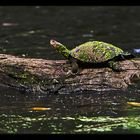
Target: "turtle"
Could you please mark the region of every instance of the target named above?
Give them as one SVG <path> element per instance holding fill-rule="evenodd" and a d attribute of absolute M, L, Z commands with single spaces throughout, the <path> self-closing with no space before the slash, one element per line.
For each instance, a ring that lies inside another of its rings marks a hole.
<path fill-rule="evenodd" d="M 52 46 L 60 53 L 66 58 L 70 61 L 72 67 L 72 71 L 73 73 L 77 73 L 79 69 L 80 66 L 84 67 L 85 66 L 104 66 L 104 65 L 110 68 L 114 71 L 118 72 L 123 71 L 122 67 L 120 67 L 119 62 L 119 61 L 133 58 L 135 57 L 134 55 L 128 52 L 125 52 L 120 48 L 109 43 L 108 43 L 101 41 L 89 41 L 84 43 L 77 46 L 71 50 L 68 50 L 66 46 L 60 43 L 53 39 L 50 40 L 50 45 Z"/>

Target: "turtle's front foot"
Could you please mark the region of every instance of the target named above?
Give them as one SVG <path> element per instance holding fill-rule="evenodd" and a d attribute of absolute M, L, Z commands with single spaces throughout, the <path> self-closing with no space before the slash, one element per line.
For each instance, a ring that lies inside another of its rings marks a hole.
<path fill-rule="evenodd" d="M 79 66 L 78 66 L 77 62 L 73 61 L 71 64 L 72 68 L 72 73 L 77 74 L 79 70 Z"/>
<path fill-rule="evenodd" d="M 63 65 L 62 68 L 64 72 L 68 72 L 71 66 L 70 63 L 67 63 Z"/>
<path fill-rule="evenodd" d="M 113 71 L 117 72 L 120 72 L 125 71 L 121 66 L 119 63 L 119 62 L 110 61 L 109 63 L 108 61 L 108 65 Z"/>

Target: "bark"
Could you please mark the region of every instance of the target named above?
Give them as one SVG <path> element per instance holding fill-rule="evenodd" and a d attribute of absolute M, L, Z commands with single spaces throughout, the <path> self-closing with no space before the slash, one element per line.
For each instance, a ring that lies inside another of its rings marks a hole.
<path fill-rule="evenodd" d="M 130 86 L 134 86 L 138 84 L 140 79 L 140 59 L 136 58 L 132 60 L 130 60 L 120 61 L 120 64 L 124 70 L 125 71 L 119 72 L 115 72 L 113 71 L 109 68 L 88 68 L 80 69 L 80 72 L 77 74 L 72 74 L 70 65 L 66 64 L 67 60 L 49 60 L 41 59 L 27 58 L 23 58 L 15 56 L 3 54 L 0 54 L 0 82 L 1 86 L 5 86 L 15 88 L 22 91 L 26 92 L 43 93 L 69 93 L 85 91 L 89 91 L 94 90 L 92 91 L 119 90 L 125 90 L 129 88 Z"/>

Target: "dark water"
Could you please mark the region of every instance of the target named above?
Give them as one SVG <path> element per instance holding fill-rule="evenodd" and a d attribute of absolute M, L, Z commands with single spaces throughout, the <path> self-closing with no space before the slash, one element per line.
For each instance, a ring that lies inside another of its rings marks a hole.
<path fill-rule="evenodd" d="M 56 52 L 49 44 L 49 40 L 53 38 L 61 42 L 71 48 L 81 43 L 91 40 L 101 40 L 118 46 L 125 50 L 132 52 L 136 49 L 140 48 L 140 6 L 4 6 L 0 8 L 0 52 L 3 53 L 27 57 L 50 59 L 63 59 L 63 57 Z M 140 108 L 128 105 L 127 102 L 140 102 L 140 92 L 139 85 L 130 88 L 126 91 L 94 91 L 82 93 L 71 94 L 53 95 L 51 93 L 47 95 L 43 94 L 21 93 L 12 89 L 0 87 L 0 133 L 41 133 L 45 134 L 62 133 L 71 133 L 69 134 L 83 133 L 140 133 Z M 45 107 L 49 109 L 42 111 L 32 110 L 32 107 Z"/>

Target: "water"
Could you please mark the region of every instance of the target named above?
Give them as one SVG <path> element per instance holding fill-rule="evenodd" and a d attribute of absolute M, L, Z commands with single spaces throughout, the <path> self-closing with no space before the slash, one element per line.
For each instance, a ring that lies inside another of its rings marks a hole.
<path fill-rule="evenodd" d="M 3 53 L 33 58 L 55 59 L 65 59 L 55 51 L 49 44 L 49 40 L 53 38 L 67 45 L 70 49 L 79 44 L 91 40 L 101 40 L 116 45 L 127 51 L 132 52 L 136 49 L 140 48 L 140 6 L 62 6 L 0 6 L 0 52 Z M 59 95 L 45 94 L 21 93 L 18 91 L 0 86 L 0 127 L 0 133 L 41 133 L 45 134 L 62 133 L 68 133 L 72 134 L 79 133 L 123 133 L 140 133 L 140 108 L 132 106 L 127 104 L 128 101 L 135 102 L 140 102 L 140 91 L 138 83 L 137 86 L 133 87 L 125 91 L 95 91 L 80 93 L 75 93 Z M 50 109 L 42 111 L 33 110 L 32 107 L 45 107 Z M 139 57 L 139 53 L 135 55 Z"/>

